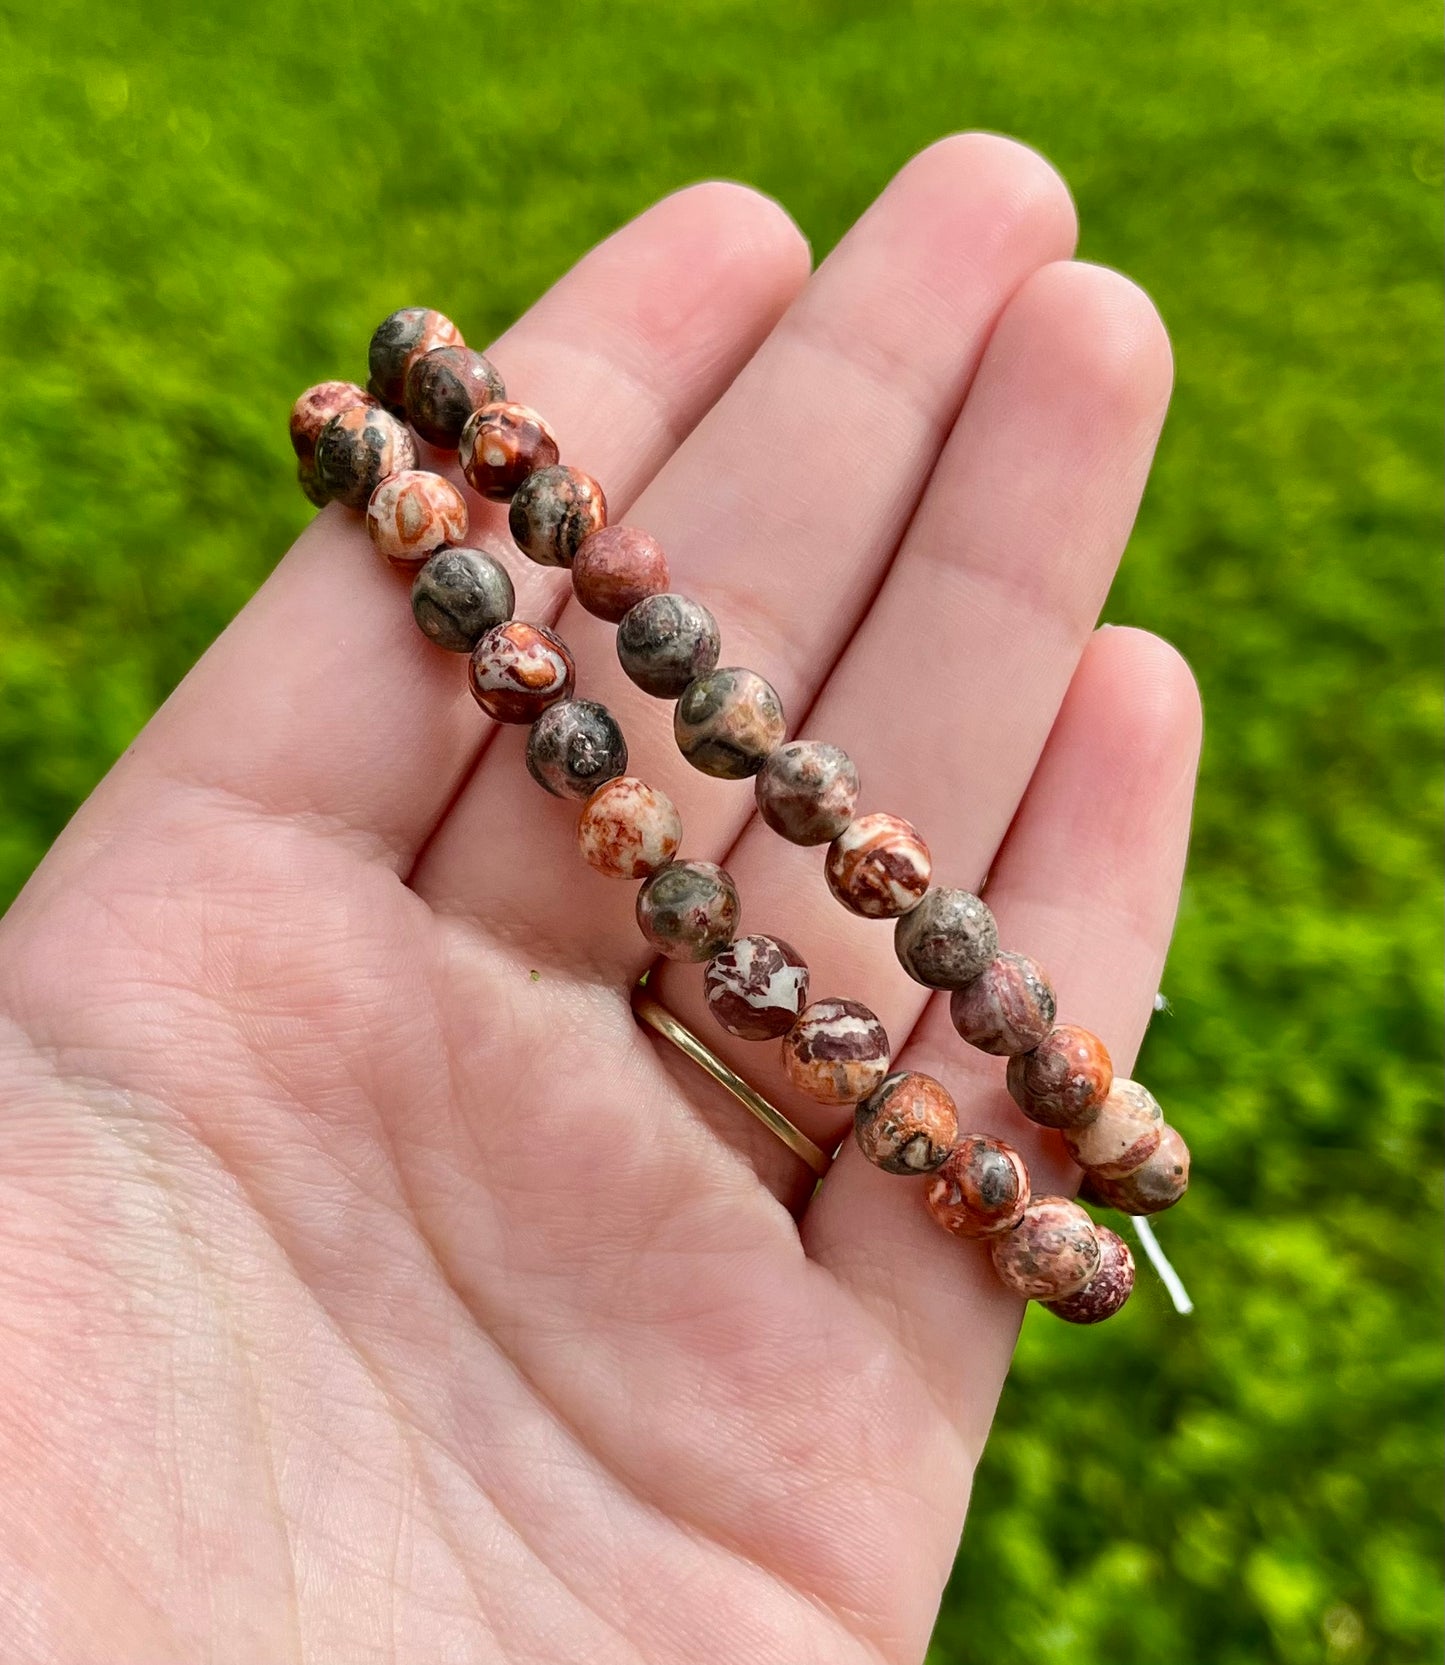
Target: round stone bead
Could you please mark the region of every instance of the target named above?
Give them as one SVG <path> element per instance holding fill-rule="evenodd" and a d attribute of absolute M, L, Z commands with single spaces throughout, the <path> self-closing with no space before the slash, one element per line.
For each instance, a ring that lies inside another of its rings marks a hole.
<path fill-rule="evenodd" d="M 644 882 L 637 896 L 636 917 L 640 930 L 652 946 L 669 959 L 690 962 L 705 962 L 731 942 L 741 914 L 737 888 L 727 872 L 709 861 L 674 861 Z"/>
<path fill-rule="evenodd" d="M 509 526 L 516 545 L 539 566 L 570 568 L 583 541 L 607 525 L 606 497 L 599 483 L 588 474 L 566 465 L 555 464 L 530 472 L 513 493 L 509 511 Z"/>
<path fill-rule="evenodd" d="M 1187 1190 L 1191 1159 L 1187 1146 L 1176 1130 L 1166 1124 L 1162 1129 L 1159 1143 L 1152 1155 L 1136 1170 L 1123 1178 L 1109 1179 L 1095 1173 L 1088 1173 L 1081 1191 L 1089 1200 L 1130 1215 L 1149 1215 L 1171 1207 Z"/>
<path fill-rule="evenodd" d="M 968 1134 L 958 1141 L 931 1181 L 926 1192 L 926 1203 L 934 1219 L 949 1232 L 967 1239 L 986 1237 L 1012 1228 L 1020 1219 L 1030 1199 L 1029 1177 L 1022 1156 L 1009 1144 L 982 1134 Z"/>
<path fill-rule="evenodd" d="M 883 1024 L 866 1006 L 851 1000 L 828 998 L 814 1002 L 802 1012 L 781 1044 L 785 1071 L 793 1087 L 819 1102 L 832 1105 L 855 1104 L 868 1097 L 887 1075 L 892 1053 Z"/>
<path fill-rule="evenodd" d="M 777 1039 L 789 1031 L 806 1004 L 810 975 L 805 961 L 791 945 L 774 937 L 758 934 L 737 938 L 709 962 L 704 977 L 705 999 L 714 1018 L 729 1034 L 748 1040 Z"/>
<path fill-rule="evenodd" d="M 932 1172 L 946 1162 L 957 1134 L 957 1109 L 950 1093 L 934 1078 L 918 1072 L 899 1072 L 888 1075 L 855 1109 L 854 1138 L 868 1160 L 889 1173 L 904 1175 Z"/>
<path fill-rule="evenodd" d="M 510 619 L 515 605 L 514 587 L 505 567 L 493 555 L 478 547 L 445 547 L 433 554 L 415 578 L 411 594 L 412 610 L 419 628 L 434 644 L 451 652 L 470 653 L 485 633 Z"/>
<path fill-rule="evenodd" d="M 674 711 L 674 736 L 684 757 L 703 773 L 721 779 L 741 779 L 754 775 L 783 738 L 786 726 L 780 699 L 771 685 L 751 670 L 722 667 L 692 681 L 679 700 Z"/>
<path fill-rule="evenodd" d="M 537 412 L 518 403 L 498 402 L 481 407 L 466 421 L 459 439 L 459 462 L 467 482 L 481 495 L 495 501 L 508 501 L 530 473 L 557 464 L 560 450 L 549 426 Z"/>
<path fill-rule="evenodd" d="M 377 485 L 389 475 L 415 468 L 416 456 L 413 439 L 407 427 L 376 403 L 352 406 L 333 417 L 321 431 L 316 442 L 315 465 L 319 483 L 329 496 L 356 510 L 364 510 Z"/>
<path fill-rule="evenodd" d="M 1138 1082 L 1116 1077 L 1095 1119 L 1082 1127 L 1063 1130 L 1063 1142 L 1078 1165 L 1106 1179 L 1122 1179 L 1138 1170 L 1157 1150 L 1164 1124 L 1161 1109 L 1151 1093 Z"/>
<path fill-rule="evenodd" d="M 1012 1229 L 990 1239 L 991 1258 L 999 1278 L 1019 1295 L 1038 1300 L 1056 1300 L 1079 1291 L 1100 1270 L 1102 1258 L 1099 1234 L 1085 1208 L 1060 1196 L 1033 1197 Z"/>
<path fill-rule="evenodd" d="M 640 688 L 655 697 L 676 700 L 695 679 L 714 670 L 720 651 L 720 635 L 716 620 L 704 606 L 678 593 L 654 594 L 636 603 L 621 621 L 615 638 L 619 660 L 627 676 Z"/>
<path fill-rule="evenodd" d="M 970 1044 L 991 1055 L 1011 1056 L 1032 1050 L 1048 1035 L 1056 1015 L 1056 999 L 1052 988 L 1038 964 L 1024 955 L 1001 950 L 980 974 L 950 997 L 950 1014 L 956 1031 Z"/>
<path fill-rule="evenodd" d="M 1035 1050 L 1010 1058 L 1006 1076 L 1008 1091 L 1028 1118 L 1050 1128 L 1082 1128 L 1096 1118 L 1113 1084 L 1112 1061 L 1101 1039 L 1078 1025 L 1057 1025 Z"/>
<path fill-rule="evenodd" d="M 669 581 L 668 563 L 660 545 L 649 534 L 637 528 L 621 525 L 604 527 L 590 534 L 578 549 L 572 564 L 573 591 L 581 605 L 589 612 L 611 623 L 620 623 L 635 606 L 647 598 L 665 592 Z"/>
<path fill-rule="evenodd" d="M 490 629 L 477 642 L 468 668 L 471 691 L 483 710 L 500 723 L 534 723 L 551 705 L 568 699 L 574 686 L 575 662 L 565 643 L 551 629 L 515 619 Z"/>
<path fill-rule="evenodd" d="M 755 791 L 758 809 L 767 826 L 792 843 L 809 846 L 831 842 L 842 834 L 852 821 L 860 784 L 857 768 L 843 749 L 824 742 L 794 741 L 778 746 L 768 757 L 756 776 Z"/>
<path fill-rule="evenodd" d="M 934 886 L 910 912 L 901 915 L 895 928 L 894 942 L 897 958 L 911 978 L 932 989 L 949 990 L 964 987 L 984 970 L 997 954 L 998 936 L 993 914 L 981 899 L 961 889 Z"/>
<path fill-rule="evenodd" d="M 426 470 L 410 469 L 394 473 L 379 481 L 367 505 L 367 527 L 374 548 L 400 571 L 416 574 L 439 547 L 463 542 L 468 530 L 468 514 L 463 494 L 444 477 Z"/>
<path fill-rule="evenodd" d="M 834 839 L 825 858 L 825 878 L 834 896 L 852 911 L 867 918 L 891 918 L 905 913 L 917 905 L 929 887 L 932 860 L 927 846 L 915 828 L 906 820 L 883 812 L 859 817 Z"/>
<path fill-rule="evenodd" d="M 1090 1324 L 1100 1322 L 1114 1315 L 1125 1304 L 1133 1290 L 1135 1279 L 1135 1264 L 1127 1244 L 1111 1229 L 1095 1224 L 1095 1231 L 1100 1243 L 1101 1259 L 1100 1268 L 1089 1281 L 1071 1295 L 1040 1303 L 1049 1311 L 1065 1321 L 1078 1324 Z"/>
<path fill-rule="evenodd" d="M 541 787 L 557 797 L 585 799 L 605 782 L 626 772 L 628 752 L 621 728 L 605 706 L 595 701 L 570 699 L 550 706 L 534 723 L 528 738 L 526 761 L 529 772 Z"/>
<path fill-rule="evenodd" d="M 416 359 L 438 346 L 463 346 L 462 334 L 445 315 L 428 308 L 408 307 L 392 313 L 376 328 L 369 346 L 369 392 L 396 416 L 405 416 L 407 374 Z"/>
<path fill-rule="evenodd" d="M 484 355 L 459 343 L 438 346 L 415 357 L 406 373 L 404 399 L 407 419 L 416 432 L 431 444 L 445 450 L 457 450 L 462 429 L 471 416 L 485 405 L 505 401 L 505 385 L 499 372 Z"/>
<path fill-rule="evenodd" d="M 586 802 L 579 817 L 577 835 L 579 850 L 591 867 L 606 876 L 630 880 L 645 879 L 665 866 L 675 855 L 682 839 L 682 819 L 671 800 L 636 777 L 624 775 L 605 782 Z"/>
<path fill-rule="evenodd" d="M 362 389 L 350 382 L 334 380 L 318 384 L 304 391 L 294 403 L 289 420 L 290 439 L 299 462 L 304 465 L 313 465 L 317 440 L 322 430 L 332 418 L 344 411 L 359 406 L 375 405 L 376 401 Z"/>

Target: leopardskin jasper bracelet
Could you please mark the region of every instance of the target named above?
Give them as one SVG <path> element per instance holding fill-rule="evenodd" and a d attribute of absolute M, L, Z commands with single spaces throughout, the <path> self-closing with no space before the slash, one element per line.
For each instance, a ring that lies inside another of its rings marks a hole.
<path fill-rule="evenodd" d="M 1006 1088 L 1027 1119 L 1056 1131 L 1084 1174 L 1083 1197 L 1139 1218 L 1172 1206 L 1188 1187 L 1189 1151 L 1144 1086 L 1115 1076 L 1105 1043 L 1081 1026 L 1057 1022 L 1054 990 L 1036 962 L 1000 947 L 992 912 L 977 895 L 933 884 L 930 851 L 912 824 L 890 813 L 856 814 L 860 775 L 846 752 L 826 742 L 788 741 L 780 698 L 756 671 L 720 666 L 719 625 L 704 605 L 669 589 L 668 560 L 656 540 L 637 527 L 610 524 L 601 484 L 562 460 L 555 436 L 539 413 L 509 400 L 500 374 L 439 312 L 405 307 L 381 323 L 370 342 L 368 388 L 328 381 L 300 395 L 289 422 L 301 486 L 310 500 L 364 511 L 373 547 L 412 581 L 412 612 L 421 631 L 441 649 L 468 654 L 471 693 L 496 722 L 528 725 L 527 769 L 549 794 L 582 802 L 576 836 L 582 856 L 602 875 L 640 882 L 635 917 L 648 944 L 667 959 L 703 963 L 706 1006 L 723 1029 L 742 1040 L 780 1040 L 786 1078 L 797 1091 L 827 1106 L 854 1106 L 854 1138 L 865 1156 L 885 1173 L 928 1178 L 922 1194 L 933 1219 L 959 1238 L 984 1241 L 1002 1283 L 1072 1323 L 1095 1323 L 1120 1310 L 1135 1283 L 1132 1253 L 1120 1237 L 1064 1196 L 1033 1196 L 1024 1159 L 1010 1144 L 984 1133 L 959 1133 L 957 1105 L 942 1083 L 917 1071 L 891 1071 L 891 1045 L 880 1019 L 856 1000 L 809 998 L 809 966 L 793 946 L 767 934 L 739 936 L 740 898 L 729 873 L 710 861 L 681 859 L 682 819 L 665 794 L 627 773 L 626 738 L 605 705 L 575 696 L 575 659 L 551 627 L 514 619 L 514 584 L 495 551 L 471 546 L 465 497 L 444 476 L 419 468 L 411 430 L 437 448 L 457 451 L 462 475 L 480 496 L 507 505 L 514 544 L 536 564 L 569 569 L 579 604 L 614 625 L 621 668 L 647 694 L 673 703 L 678 750 L 701 773 L 727 780 L 752 778 L 761 820 L 792 844 L 827 847 L 823 876 L 838 902 L 861 917 L 892 921 L 897 960 L 916 983 L 949 994 L 952 1023 L 964 1041 L 1006 1060 Z M 650 997 L 634 1002 L 643 1018 L 682 1047 L 821 1173 L 827 1157 Z"/>

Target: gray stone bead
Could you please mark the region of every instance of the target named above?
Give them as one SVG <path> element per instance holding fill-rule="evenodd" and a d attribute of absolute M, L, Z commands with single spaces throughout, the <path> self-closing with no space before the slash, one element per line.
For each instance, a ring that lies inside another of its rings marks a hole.
<path fill-rule="evenodd" d="M 690 684 L 674 709 L 674 734 L 681 753 L 696 769 L 715 778 L 735 780 L 753 777 L 784 738 L 787 724 L 778 694 L 763 677 L 743 667 L 718 668 Z"/>
<path fill-rule="evenodd" d="M 640 930 L 652 946 L 669 959 L 692 962 L 706 961 L 733 940 L 741 912 L 737 889 L 728 872 L 711 862 L 682 860 L 671 862 L 642 884 L 636 902 L 636 917 Z"/>
<path fill-rule="evenodd" d="M 330 419 L 317 438 L 314 464 L 320 487 L 332 498 L 355 510 L 365 510 L 373 491 L 385 476 L 415 468 L 416 454 L 410 431 L 378 404 L 352 406 Z"/>
<path fill-rule="evenodd" d="M 515 599 L 513 583 L 501 562 L 481 549 L 465 547 L 444 547 L 431 557 L 418 574 L 412 587 L 411 604 L 418 627 L 436 645 L 451 652 L 470 653 L 487 630 L 512 618 Z"/>
<path fill-rule="evenodd" d="M 657 698 L 678 699 L 694 679 L 715 669 L 720 651 L 720 634 L 715 618 L 703 605 L 681 594 L 667 592 L 646 597 L 629 610 L 619 624 L 616 637 L 617 654 L 623 669 L 636 685 Z"/>
<path fill-rule="evenodd" d="M 604 783 L 626 772 L 628 752 L 621 728 L 604 705 L 589 700 L 565 700 L 549 706 L 530 728 L 526 754 L 527 767 L 533 778 L 549 792 L 562 798 L 585 799 Z"/>
<path fill-rule="evenodd" d="M 858 770 L 846 752 L 832 744 L 814 741 L 793 741 L 780 746 L 770 755 L 756 777 L 755 790 L 759 812 L 768 826 L 793 844 L 808 846 L 831 842 L 850 826 L 860 786 Z"/>
<path fill-rule="evenodd" d="M 894 934 L 895 952 L 906 973 L 928 988 L 951 990 L 965 986 L 984 971 L 998 952 L 998 932 L 992 913 L 983 900 L 961 889 L 932 887 L 917 906 L 899 918 Z"/>

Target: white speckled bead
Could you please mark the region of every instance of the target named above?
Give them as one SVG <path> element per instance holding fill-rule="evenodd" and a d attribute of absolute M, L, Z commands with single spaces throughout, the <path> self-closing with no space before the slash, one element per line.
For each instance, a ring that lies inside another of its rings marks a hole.
<path fill-rule="evenodd" d="M 857 818 L 831 842 L 825 862 L 825 877 L 832 894 L 849 910 L 867 918 L 894 918 L 907 912 L 918 904 L 927 890 L 931 875 L 931 857 L 925 841 L 908 821 L 890 814 L 874 813 Z"/>
<path fill-rule="evenodd" d="M 577 832 L 579 850 L 591 867 L 606 876 L 632 880 L 648 878 L 675 857 L 682 835 L 681 817 L 670 799 L 634 776 L 622 776 L 606 781 L 586 802 L 579 817 Z"/>
<path fill-rule="evenodd" d="M 726 1032 L 747 1040 L 779 1038 L 790 1029 L 806 1004 L 809 976 L 807 964 L 791 945 L 771 936 L 756 934 L 738 938 L 709 961 L 704 976 L 705 997 L 711 1014 Z"/>

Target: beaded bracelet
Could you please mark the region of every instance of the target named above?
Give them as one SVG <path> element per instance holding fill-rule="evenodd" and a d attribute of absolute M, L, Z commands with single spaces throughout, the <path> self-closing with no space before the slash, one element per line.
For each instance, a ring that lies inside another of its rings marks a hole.
<path fill-rule="evenodd" d="M 867 1006 L 845 999 L 808 1000 L 809 967 L 792 945 L 769 935 L 736 936 L 741 907 L 734 880 L 717 864 L 680 858 L 682 819 L 667 796 L 627 773 L 627 746 L 620 725 L 601 703 L 575 697 L 575 660 L 552 628 L 513 619 L 513 581 L 495 554 L 466 545 L 470 522 L 463 494 L 442 476 L 419 468 L 411 432 L 457 455 L 466 482 L 483 497 L 507 505 L 514 544 L 536 564 L 570 569 L 575 596 L 587 611 L 617 626 L 617 656 L 628 678 L 653 697 L 674 701 L 674 734 L 682 755 L 705 775 L 752 780 L 761 820 L 792 844 L 827 847 L 823 873 L 832 895 L 858 916 L 894 920 L 894 949 L 905 973 L 928 989 L 949 992 L 951 1021 L 963 1040 L 1007 1060 L 1006 1088 L 1027 1119 L 1057 1131 L 1084 1175 L 1082 1197 L 1140 1218 L 1173 1205 L 1188 1187 L 1189 1151 L 1141 1084 L 1115 1076 L 1105 1043 L 1081 1026 L 1057 1022 L 1054 990 L 1036 962 L 1000 947 L 992 912 L 977 895 L 933 884 L 930 851 L 913 825 L 890 813 L 855 814 L 860 775 L 846 752 L 826 742 L 788 741 L 779 696 L 755 671 L 720 666 L 718 623 L 702 604 L 670 590 L 666 554 L 644 530 L 609 523 L 603 487 L 561 459 L 554 433 L 536 411 L 508 400 L 501 376 L 440 312 L 405 307 L 382 322 L 370 342 L 368 388 L 328 381 L 302 393 L 290 416 L 300 484 L 310 500 L 364 510 L 374 548 L 412 581 L 415 622 L 437 647 L 469 655 L 469 687 L 482 710 L 499 722 L 528 725 L 527 769 L 550 794 L 583 801 L 576 832 L 580 853 L 600 874 L 639 882 L 636 920 L 649 945 L 668 959 L 703 963 L 706 1006 L 725 1031 L 743 1040 L 780 1040 L 786 1077 L 797 1091 L 825 1105 L 853 1105 L 855 1142 L 876 1167 L 893 1174 L 929 1177 L 923 1193 L 932 1218 L 959 1238 L 985 1241 L 1000 1280 L 1070 1322 L 1095 1323 L 1117 1312 L 1132 1291 L 1135 1264 L 1124 1240 L 1063 1196 L 1033 1196 L 1023 1157 L 1002 1139 L 959 1131 L 956 1103 L 941 1082 L 917 1071 L 894 1072 L 885 1028 Z M 789 1124 L 724 1064 L 711 1060 L 736 1095 Z"/>

